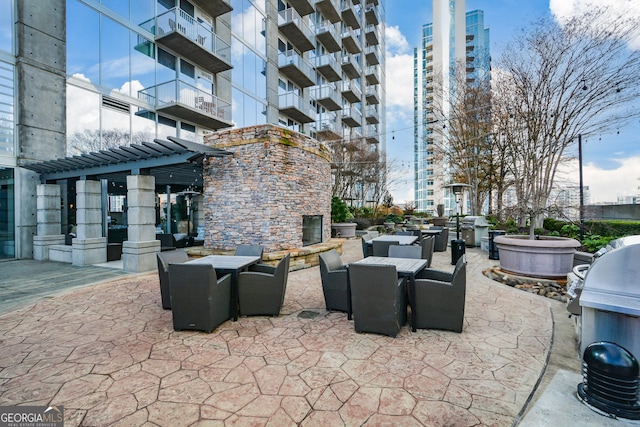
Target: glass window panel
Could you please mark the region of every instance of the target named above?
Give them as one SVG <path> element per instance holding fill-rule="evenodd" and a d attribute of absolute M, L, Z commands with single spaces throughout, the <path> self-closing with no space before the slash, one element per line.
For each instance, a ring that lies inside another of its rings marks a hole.
<path fill-rule="evenodd" d="M 243 99 L 243 94 L 238 89 L 232 88 L 232 108 L 234 124 L 238 127 L 241 128 L 246 126 L 244 121 L 244 117 L 242 113 L 243 109 L 241 108 Z"/>
<path fill-rule="evenodd" d="M 181 123 L 180 132 L 180 138 L 186 139 L 186 140 L 194 142 L 196 141 L 196 127 L 192 125 L 185 123 Z"/>
<path fill-rule="evenodd" d="M 129 19 L 130 0 L 101 0 L 101 2 L 105 7 L 127 19 Z"/>
<path fill-rule="evenodd" d="M 100 67 L 101 85 L 109 89 L 115 89 L 130 95 L 130 62 L 129 47 L 130 31 L 121 25 L 103 15 L 101 31 L 102 35 L 101 42 L 101 59 Z"/>
<path fill-rule="evenodd" d="M 145 23 L 150 20 L 154 18 L 154 0 L 135 0 L 131 8 L 131 21 L 135 24 L 139 25 L 146 28 Z"/>
<path fill-rule="evenodd" d="M 158 116 L 157 133 L 159 139 L 165 139 L 169 136 L 177 136 L 176 121 L 170 119 L 163 116 Z"/>
<path fill-rule="evenodd" d="M 156 132 L 155 113 L 147 110 L 139 109 L 132 116 L 132 143 L 138 144 L 144 141 L 153 141 L 156 137 Z"/>
<path fill-rule="evenodd" d="M 6 155 L 10 156 L 14 154 L 14 102 L 13 91 L 14 87 L 13 74 L 13 66 L 9 64 L 0 62 L 0 156 Z"/>
<path fill-rule="evenodd" d="M 158 56 L 157 79 L 157 83 L 159 84 L 176 79 L 176 57 L 169 53 L 161 49 L 158 49 Z"/>
<path fill-rule="evenodd" d="M 102 149 L 106 149 L 113 148 L 125 145 L 130 145 L 131 141 L 130 124 L 130 114 L 103 107 L 102 110 Z"/>
<path fill-rule="evenodd" d="M 100 20 L 98 13 L 76 0 L 67 1 L 67 51 L 67 73 L 87 80 L 95 84 L 99 84 L 99 55 L 100 51 L 99 36 L 99 31 L 95 30 L 99 28 Z"/>
<path fill-rule="evenodd" d="M 15 222 L 14 213 L 15 207 L 14 202 L 15 198 L 14 193 L 14 173 L 13 169 L 5 168 L 0 168 L 0 259 L 15 258 Z"/>
<path fill-rule="evenodd" d="M 100 141 L 100 98 L 99 94 L 68 84 L 67 87 L 67 101 L 66 105 L 67 127 L 67 155 L 75 155 L 98 150 L 101 148 Z"/>
<path fill-rule="evenodd" d="M 150 102 L 147 98 L 141 95 L 141 91 L 144 90 L 144 93 L 148 93 L 147 89 L 152 89 L 155 85 L 155 44 L 142 37 L 132 32 L 132 42 L 133 46 L 131 50 L 131 96 Z"/>
<path fill-rule="evenodd" d="M 0 10 L 4 12 L 0 14 L 0 50 L 5 51 L 9 53 L 13 53 L 13 27 L 12 6 L 13 0 L 0 0 Z"/>

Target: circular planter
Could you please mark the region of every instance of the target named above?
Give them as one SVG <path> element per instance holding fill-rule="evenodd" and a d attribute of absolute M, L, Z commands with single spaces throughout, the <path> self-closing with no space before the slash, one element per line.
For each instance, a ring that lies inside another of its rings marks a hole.
<path fill-rule="evenodd" d="M 545 278 L 562 278 L 573 269 L 573 259 L 575 251 L 581 244 L 577 240 L 568 238 L 545 236 L 532 240 L 528 236 L 518 235 L 511 235 L 507 236 L 497 236 L 494 240 L 498 247 L 500 258 L 500 269 L 520 275 Z"/>
<path fill-rule="evenodd" d="M 356 237 L 356 232 L 355 234 L 357 223 L 331 223 L 332 236 L 343 238 L 347 238 Z"/>

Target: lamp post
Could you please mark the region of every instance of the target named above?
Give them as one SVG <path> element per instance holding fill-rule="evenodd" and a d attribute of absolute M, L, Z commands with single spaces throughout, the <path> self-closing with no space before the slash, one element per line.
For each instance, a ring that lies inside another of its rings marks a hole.
<path fill-rule="evenodd" d="M 582 242 L 584 239 L 584 198 L 583 175 L 583 170 L 582 147 L 582 136 L 580 133 L 578 136 L 578 146 L 579 168 L 579 209 L 580 231 L 580 241 Z"/>
<path fill-rule="evenodd" d="M 460 239 L 460 225 L 459 221 L 460 211 L 460 199 L 466 187 L 470 187 L 470 185 L 461 183 L 453 183 L 444 186 L 450 188 L 456 196 L 456 204 L 457 208 L 456 217 L 456 239 L 451 241 L 452 260 L 451 264 L 455 265 L 460 257 L 465 253 L 465 244 L 464 240 Z"/>

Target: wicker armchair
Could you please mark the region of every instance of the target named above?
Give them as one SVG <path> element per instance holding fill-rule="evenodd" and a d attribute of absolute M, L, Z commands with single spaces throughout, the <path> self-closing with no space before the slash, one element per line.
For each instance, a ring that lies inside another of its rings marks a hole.
<path fill-rule="evenodd" d="M 241 316 L 260 315 L 265 315 L 278 316 L 283 305 L 287 282 L 290 260 L 290 254 L 287 254 L 278 264 L 275 268 L 264 265 L 260 266 L 261 271 L 251 271 L 241 272 L 238 276 L 238 292 L 240 312 Z"/>
<path fill-rule="evenodd" d="M 335 249 L 319 254 L 319 261 L 322 285 L 327 311 L 335 310 L 344 312 L 348 312 L 348 294 L 347 290 L 348 272 L 347 267 L 342 261 L 341 257 Z"/>
<path fill-rule="evenodd" d="M 231 296 L 231 274 L 226 274 L 218 280 L 214 267 L 209 264 L 169 264 L 173 325 L 175 330 L 196 330 L 211 332 L 219 325 L 230 318 Z"/>
<path fill-rule="evenodd" d="M 431 266 L 433 255 L 435 243 L 435 236 L 427 236 L 429 237 L 424 237 L 421 243 L 422 253 L 421 258 L 427 260 L 426 268 L 429 268 Z"/>
<path fill-rule="evenodd" d="M 422 249 L 420 246 L 410 245 L 393 245 L 389 247 L 388 256 L 394 258 L 405 258 L 422 259 Z"/>
<path fill-rule="evenodd" d="M 159 277 L 162 305 L 163 309 L 171 309 L 169 266 L 172 263 L 177 264 L 184 263 L 190 259 L 184 250 L 172 250 L 163 252 L 157 253 L 157 264 Z"/>
<path fill-rule="evenodd" d="M 429 269 L 422 270 L 416 277 L 415 283 L 416 307 L 416 328 L 423 329 L 435 329 L 450 330 L 456 332 L 462 332 L 463 327 L 466 291 L 466 258 L 463 254 L 458 260 L 453 273 Z"/>
<path fill-rule="evenodd" d="M 371 332 L 395 337 L 407 320 L 407 303 L 404 277 L 399 280 L 395 266 L 383 265 L 365 265 L 351 264 L 349 271 L 355 332 Z"/>
<path fill-rule="evenodd" d="M 388 251 L 390 246 L 395 245 L 399 245 L 399 241 L 383 240 L 373 240 L 372 243 L 373 252 L 373 256 L 384 257 L 388 257 Z"/>
<path fill-rule="evenodd" d="M 439 252 L 446 252 L 448 243 L 449 235 L 449 229 L 447 228 L 443 228 L 440 234 L 435 235 L 435 238 L 434 251 Z"/>

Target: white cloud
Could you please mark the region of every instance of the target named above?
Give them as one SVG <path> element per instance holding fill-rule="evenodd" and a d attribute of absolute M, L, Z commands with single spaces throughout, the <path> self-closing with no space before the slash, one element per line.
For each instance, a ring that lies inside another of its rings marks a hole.
<path fill-rule="evenodd" d="M 395 26 L 391 27 L 387 26 L 385 29 L 385 38 L 387 53 L 387 55 L 391 55 L 402 54 L 406 53 L 410 51 L 409 45 L 404 35 L 400 31 L 399 27 Z"/>
<path fill-rule="evenodd" d="M 387 108 L 399 107 L 407 111 L 413 111 L 413 55 L 401 54 L 403 55 L 387 56 L 386 83 L 386 102 Z"/>
<path fill-rule="evenodd" d="M 592 0 L 550 0 L 550 11 L 557 21 L 561 23 L 571 17 L 591 11 L 595 7 L 603 7 L 608 9 L 606 15 L 600 16 L 600 22 L 606 23 L 617 17 L 623 17 L 630 20 L 635 18 L 640 19 L 640 3 L 636 0 L 598 0 L 597 2 Z M 636 30 L 634 38 L 631 42 L 630 47 L 634 49 L 640 49 L 640 30 Z"/>
<path fill-rule="evenodd" d="M 611 159 L 620 165 L 615 169 L 608 170 L 603 169 L 592 163 L 583 166 L 584 181 L 584 185 L 588 185 L 591 193 L 591 203 L 611 202 L 615 202 L 618 197 L 639 195 L 640 177 L 640 156 L 621 159 Z"/>

